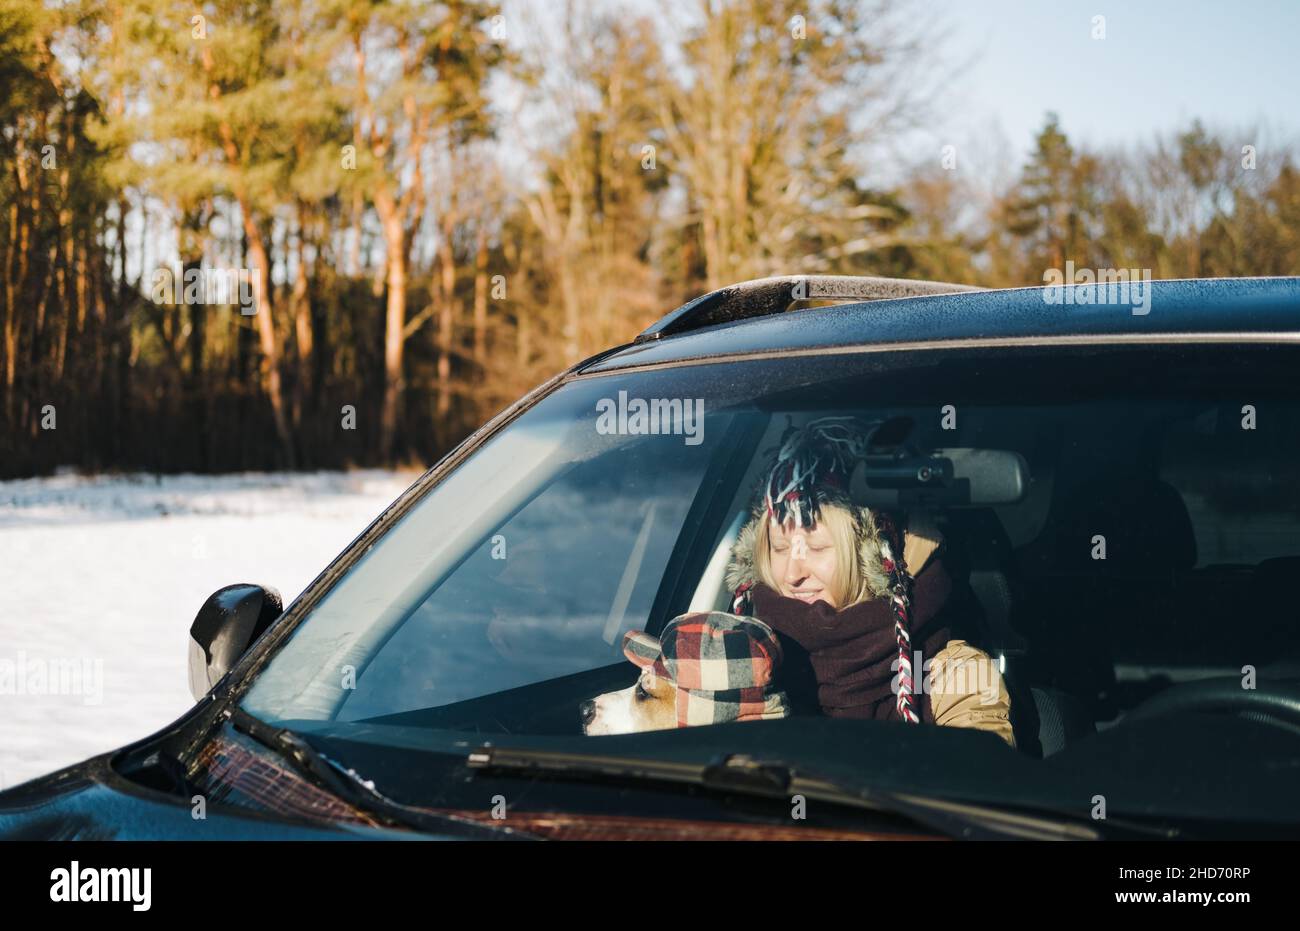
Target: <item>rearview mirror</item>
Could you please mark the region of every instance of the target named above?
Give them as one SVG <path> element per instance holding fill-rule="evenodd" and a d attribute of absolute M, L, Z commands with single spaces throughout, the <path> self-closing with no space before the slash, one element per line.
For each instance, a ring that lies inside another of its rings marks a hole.
<path fill-rule="evenodd" d="M 276 590 L 248 583 L 225 586 L 210 596 L 199 611 L 190 629 L 188 669 L 190 691 L 196 701 L 202 699 L 282 612 L 282 598 Z"/>
<path fill-rule="evenodd" d="M 850 479 L 850 495 L 856 504 L 887 510 L 897 508 L 982 507 L 1016 504 L 1025 498 L 1030 482 L 1029 466 L 1022 455 L 1014 451 L 973 448 L 934 449 L 930 453 L 869 456 L 859 462 Z"/>

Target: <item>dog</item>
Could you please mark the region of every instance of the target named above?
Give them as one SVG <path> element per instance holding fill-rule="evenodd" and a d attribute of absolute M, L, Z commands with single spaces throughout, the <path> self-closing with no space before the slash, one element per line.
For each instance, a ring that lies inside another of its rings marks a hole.
<path fill-rule="evenodd" d="M 788 717 L 791 712 L 787 696 L 773 685 L 783 655 L 775 631 L 757 619 L 717 611 L 681 615 L 667 623 L 659 639 L 641 631 L 627 631 L 622 645 L 625 656 L 642 670 L 637 682 L 625 689 L 603 694 L 582 703 L 579 710 L 584 734 L 591 736 L 636 733 L 698 725 Z"/>

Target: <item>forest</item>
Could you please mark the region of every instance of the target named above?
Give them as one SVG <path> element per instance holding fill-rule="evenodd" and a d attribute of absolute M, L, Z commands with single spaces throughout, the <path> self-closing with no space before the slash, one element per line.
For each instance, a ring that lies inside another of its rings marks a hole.
<path fill-rule="evenodd" d="M 385 2 L 381 0 L 0 0 L 0 477 L 44 475 L 58 468 L 205 472 L 428 464 L 525 391 L 573 363 L 623 341 L 687 299 L 728 283 L 773 274 L 829 273 L 914 277 L 990 286 L 1040 285 L 1053 268 L 1142 269 L 1155 278 L 1296 274 L 1300 266 L 1300 179 L 1295 148 L 1265 141 L 1252 128 L 1189 124 L 1108 149 L 1078 144 L 1048 112 L 1023 161 L 976 173 L 963 146 L 915 142 L 960 72 L 926 31 L 932 26 L 904 0 L 690 0 L 659 5 L 596 3 Z"/>

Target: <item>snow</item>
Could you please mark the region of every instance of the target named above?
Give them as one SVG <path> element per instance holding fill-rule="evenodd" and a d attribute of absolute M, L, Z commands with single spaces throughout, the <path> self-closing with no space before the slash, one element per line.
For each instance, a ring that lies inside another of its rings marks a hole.
<path fill-rule="evenodd" d="M 278 588 L 287 605 L 375 516 L 419 476 L 416 472 L 357 471 L 206 476 L 129 475 L 92 477 L 73 475 L 0 482 L 0 785 L 0 790 L 146 736 L 175 720 L 194 703 L 187 688 L 187 632 L 197 610 L 215 589 L 237 582 L 254 582 Z"/>

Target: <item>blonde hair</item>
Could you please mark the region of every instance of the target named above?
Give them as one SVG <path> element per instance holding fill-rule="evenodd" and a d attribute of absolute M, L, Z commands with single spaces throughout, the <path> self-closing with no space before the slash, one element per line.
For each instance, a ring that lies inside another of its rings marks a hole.
<path fill-rule="evenodd" d="M 839 610 L 872 598 L 876 596 L 862 570 L 859 554 L 859 537 L 862 532 L 875 534 L 875 526 L 868 514 L 860 530 L 859 519 L 848 509 L 840 505 L 826 504 L 820 507 L 818 522 L 812 526 L 824 525 L 830 534 L 835 552 L 836 579 L 831 593 Z M 770 554 L 772 518 L 758 520 L 755 532 L 753 559 L 756 575 L 762 583 L 774 592 L 780 592 L 784 589 L 772 572 Z"/>

